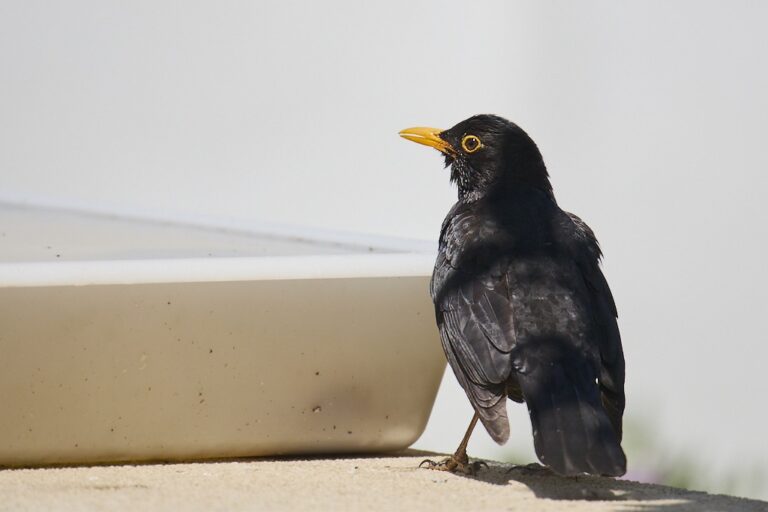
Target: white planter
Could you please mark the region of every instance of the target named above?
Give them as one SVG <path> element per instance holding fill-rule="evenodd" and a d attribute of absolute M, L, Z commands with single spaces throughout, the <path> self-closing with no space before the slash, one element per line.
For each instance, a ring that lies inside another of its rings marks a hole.
<path fill-rule="evenodd" d="M 0 209 L 0 427 L 0 465 L 14 465 L 162 459 L 183 459 L 285 454 L 395 450 L 409 446 L 423 432 L 445 367 L 427 289 L 433 256 L 342 244 L 246 234 L 5 206 Z"/>

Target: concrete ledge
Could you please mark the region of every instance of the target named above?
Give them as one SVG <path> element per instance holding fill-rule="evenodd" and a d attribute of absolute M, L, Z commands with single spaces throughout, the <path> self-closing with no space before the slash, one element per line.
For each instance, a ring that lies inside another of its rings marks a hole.
<path fill-rule="evenodd" d="M 386 457 L 291 459 L 256 459 L 216 462 L 0 470 L 0 509 L 22 511 L 74 511 L 139 510 L 143 512 L 166 510 L 200 511 L 221 510 L 235 511 L 244 510 L 468 510 L 585 511 L 635 510 L 680 512 L 707 511 L 767 511 L 768 502 L 695 492 L 654 485 L 591 477 L 561 478 L 538 466 L 516 466 L 492 462 L 474 478 L 416 468 L 425 456 L 438 457 L 411 451 L 404 454 Z"/>

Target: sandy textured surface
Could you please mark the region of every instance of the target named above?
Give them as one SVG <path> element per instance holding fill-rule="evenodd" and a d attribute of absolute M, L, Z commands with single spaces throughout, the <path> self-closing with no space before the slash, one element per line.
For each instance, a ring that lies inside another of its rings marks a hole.
<path fill-rule="evenodd" d="M 137 510 L 143 512 L 166 510 L 186 511 L 295 510 L 449 510 L 601 511 L 617 510 L 687 512 L 700 511 L 768 511 L 768 502 L 705 494 L 652 485 L 589 477 L 560 478 L 539 467 L 530 468 L 492 462 L 474 478 L 416 468 L 423 457 L 411 454 L 382 458 L 270 459 L 217 462 L 0 470 L 0 510 L 25 511 L 69 510 L 78 511 Z"/>

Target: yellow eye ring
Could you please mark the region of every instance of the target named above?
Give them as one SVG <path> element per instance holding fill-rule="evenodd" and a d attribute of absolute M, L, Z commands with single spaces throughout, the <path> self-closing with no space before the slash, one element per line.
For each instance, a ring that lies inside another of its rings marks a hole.
<path fill-rule="evenodd" d="M 461 141 L 461 145 L 463 150 L 468 153 L 473 153 L 483 147 L 482 143 L 478 137 L 470 134 L 463 137 Z"/>

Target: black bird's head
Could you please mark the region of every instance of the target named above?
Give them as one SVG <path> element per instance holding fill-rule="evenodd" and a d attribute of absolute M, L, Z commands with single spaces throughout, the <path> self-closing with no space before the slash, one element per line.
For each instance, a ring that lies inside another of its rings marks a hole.
<path fill-rule="evenodd" d="M 551 196 L 552 191 L 543 159 L 534 141 L 516 124 L 495 115 L 476 115 L 465 120 L 446 130 L 422 127 L 403 129 L 399 134 L 406 139 L 438 149 L 445 157 L 446 167 L 451 166 L 451 180 L 457 183 L 460 198 L 472 201 L 492 191 L 518 186 L 530 186 L 541 189 Z"/>

